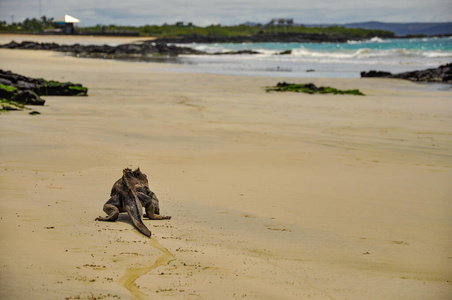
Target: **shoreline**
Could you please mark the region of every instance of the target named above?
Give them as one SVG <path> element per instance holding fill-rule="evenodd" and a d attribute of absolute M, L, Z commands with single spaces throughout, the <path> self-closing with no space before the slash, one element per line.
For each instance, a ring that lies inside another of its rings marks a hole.
<path fill-rule="evenodd" d="M 346 51 L 353 51 L 345 54 L 340 51 L 326 54 L 322 51 L 310 50 L 300 56 L 298 51 L 304 51 L 297 48 L 287 48 L 284 43 L 274 43 L 280 46 L 258 47 L 249 49 L 241 47 L 237 48 L 224 45 L 218 48 L 206 48 L 206 44 L 197 47 L 196 43 L 188 47 L 163 43 L 158 43 L 153 39 L 140 41 L 133 38 L 101 38 L 97 40 L 95 36 L 79 37 L 72 40 L 67 36 L 62 36 L 63 43 L 54 43 L 61 37 L 57 36 L 46 36 L 44 40 L 39 40 L 39 36 L 23 35 L 19 42 L 11 41 L 12 35 L 0 35 L 0 44 L 3 49 L 44 50 L 65 53 L 79 57 L 92 58 L 114 59 L 127 61 L 152 62 L 192 65 L 190 72 L 196 72 L 220 74 L 262 76 L 305 77 L 336 77 L 357 78 L 361 76 L 374 77 L 402 78 L 414 81 L 450 82 L 449 60 L 439 59 L 427 61 L 417 58 L 411 61 L 404 58 L 393 58 L 383 59 L 387 54 L 375 53 L 377 58 L 373 60 L 366 60 L 366 48 L 351 48 Z"/>
<path fill-rule="evenodd" d="M 156 43 L 151 40 L 140 41 L 133 38 L 120 39 L 88 37 L 77 38 L 70 43 L 70 37 L 62 37 L 63 43 L 54 43 L 59 40 L 58 36 L 45 37 L 45 40 L 39 40 L 39 36 L 23 36 L 18 42 L 12 41 L 10 35 L 0 36 L 0 43 L 4 49 L 45 50 L 79 57 L 108 59 L 139 62 L 170 63 L 174 65 L 186 65 L 176 71 L 181 72 L 187 72 L 226 75 L 266 76 L 302 78 L 358 78 L 362 76 L 370 77 L 381 76 L 392 78 L 398 77 L 417 82 L 429 81 L 446 83 L 440 90 L 450 89 L 450 63 L 439 55 L 433 60 L 424 60 L 418 57 L 410 59 L 408 54 L 400 58 L 390 57 L 385 59 L 385 53 L 374 53 L 376 58 L 369 60 L 365 58 L 367 50 L 358 48 L 352 49 L 346 54 L 333 52 L 326 54 L 322 51 L 310 50 L 301 55 L 298 48 L 287 50 L 284 44 L 261 48 L 257 46 L 251 50 L 242 47 L 236 48 L 225 45 L 218 48 L 210 48 L 203 45 L 187 47 L 162 43 Z"/>
<path fill-rule="evenodd" d="M 1 295 L 6 299 L 38 297 L 43 299 L 89 297 L 131 299 L 135 297 L 177 298 L 270 298 L 361 299 L 367 297 L 393 299 L 447 299 L 452 292 L 452 265 L 450 184 L 452 176 L 452 140 L 450 91 L 433 91 L 407 81 L 388 79 L 308 78 L 312 83 L 346 89 L 359 88 L 367 97 L 265 93 L 263 87 L 273 85 L 285 78 L 220 75 L 174 72 L 175 66 L 150 63 L 145 65 L 121 61 L 84 59 L 55 55 L 50 52 L 0 49 L 0 67 L 26 76 L 81 83 L 89 89 L 89 96 L 81 98 L 45 97 L 47 105 L 41 108 L 41 115 L 32 116 L 22 112 L 0 114 L 0 153 L 2 157 L 0 172 L 1 274 Z M 125 215 L 113 223 L 95 222 L 114 182 L 119 178 L 124 167 L 139 167 L 148 176 L 151 190 L 159 196 L 161 212 L 174 217 L 164 222 L 144 220 L 154 235 L 150 241 L 137 233 Z"/>

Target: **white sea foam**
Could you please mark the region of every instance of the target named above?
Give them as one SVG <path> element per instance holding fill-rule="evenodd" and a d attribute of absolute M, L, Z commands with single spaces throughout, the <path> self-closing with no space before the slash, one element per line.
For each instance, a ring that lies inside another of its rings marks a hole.
<path fill-rule="evenodd" d="M 362 48 L 355 50 L 331 51 L 314 51 L 303 48 L 292 49 L 292 55 L 296 57 L 307 57 L 330 58 L 356 58 L 361 59 L 365 58 L 380 57 L 384 58 L 385 57 L 389 58 L 391 57 L 395 58 L 400 57 L 417 57 L 421 58 L 426 57 L 434 58 L 436 57 L 443 58 L 452 57 L 452 51 L 428 51 L 405 49 L 386 49 L 382 50 L 378 49 Z"/>
<path fill-rule="evenodd" d="M 422 53 L 423 56 L 431 58 L 444 58 L 451 57 L 452 59 L 452 52 L 447 52 L 431 51 L 427 51 Z"/>
<path fill-rule="evenodd" d="M 375 43 L 384 43 L 388 41 L 378 37 L 373 37 L 373 38 L 366 40 L 351 40 L 347 41 L 347 44 L 358 44 Z"/>
<path fill-rule="evenodd" d="M 369 42 L 376 43 L 383 43 L 384 41 L 384 40 L 378 37 L 374 37 L 370 39 Z"/>
<path fill-rule="evenodd" d="M 292 74 L 299 74 L 307 69 L 314 69 L 319 72 L 323 70 L 329 72 L 353 72 L 358 76 L 360 71 L 372 68 L 394 72 L 398 72 L 426 68 L 430 68 L 452 62 L 452 38 L 424 39 L 383 39 L 376 37 L 365 41 L 342 43 L 261 43 L 221 44 L 184 44 L 180 46 L 189 46 L 208 53 L 223 53 L 231 51 L 248 50 L 258 51 L 259 54 L 228 55 L 184 56 L 190 59 L 191 64 L 202 64 L 206 69 L 215 68 L 233 73 L 233 69 L 242 72 L 251 72 L 255 75 L 270 69 L 276 72 L 283 70 L 291 70 Z M 291 54 L 279 55 L 282 51 L 291 50 Z"/>

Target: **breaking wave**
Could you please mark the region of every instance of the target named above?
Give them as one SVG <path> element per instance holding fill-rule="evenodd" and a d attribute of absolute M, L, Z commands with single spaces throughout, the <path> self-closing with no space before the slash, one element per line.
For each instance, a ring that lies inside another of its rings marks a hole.
<path fill-rule="evenodd" d="M 325 70 L 333 73 L 340 69 L 340 72 L 359 74 L 359 71 L 375 68 L 396 72 L 426 68 L 436 67 L 440 65 L 452 62 L 452 37 L 440 38 L 394 39 L 383 39 L 375 37 L 370 39 L 357 42 L 350 41 L 346 43 L 249 43 L 185 44 L 181 46 L 188 46 L 209 53 L 224 53 L 232 51 L 249 50 L 256 51 L 260 54 L 223 55 L 207 56 L 189 56 L 191 63 L 195 61 L 205 63 L 208 68 L 215 66 L 224 70 L 237 69 L 251 71 L 272 69 L 278 71 L 291 69 L 294 75 L 308 69 Z"/>
<path fill-rule="evenodd" d="M 372 43 L 383 43 L 388 41 L 378 37 L 374 37 L 368 40 L 361 41 L 351 40 L 347 41 L 348 44 L 355 44 Z"/>
<path fill-rule="evenodd" d="M 195 49 L 209 53 L 224 53 L 232 51 L 249 50 L 253 50 L 258 52 L 263 56 L 270 56 L 279 54 L 284 51 L 291 50 L 290 57 L 345 58 L 352 58 L 359 59 L 377 57 L 395 58 L 400 57 L 437 58 L 447 58 L 452 57 L 452 38 L 395 39 L 383 39 L 378 37 L 374 37 L 368 40 L 358 41 L 350 41 L 346 43 L 240 43 L 232 43 L 200 44 L 195 43 L 187 45 Z"/>
<path fill-rule="evenodd" d="M 384 58 L 411 57 L 428 58 L 443 58 L 452 57 L 452 51 L 428 51 L 405 49 L 393 49 L 381 50 L 366 48 L 360 48 L 356 50 L 342 51 L 314 51 L 302 48 L 292 50 L 292 55 L 300 57 L 337 58 L 358 58 L 356 59 L 365 58 L 379 57 Z"/>

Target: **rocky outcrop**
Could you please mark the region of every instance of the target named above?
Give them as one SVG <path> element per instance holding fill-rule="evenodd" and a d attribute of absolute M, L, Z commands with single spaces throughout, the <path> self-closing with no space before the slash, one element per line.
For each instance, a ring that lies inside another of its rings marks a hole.
<path fill-rule="evenodd" d="M 177 46 L 164 42 L 146 42 L 134 44 L 125 44 L 117 46 L 101 45 L 82 45 L 78 44 L 68 45 L 60 45 L 53 43 L 41 43 L 25 41 L 21 43 L 17 43 L 13 41 L 8 44 L 0 45 L 0 48 L 13 49 L 38 50 L 45 50 L 71 53 L 80 57 L 94 57 L 120 59 L 132 59 L 145 60 L 150 57 L 156 57 L 167 56 L 174 57 L 180 55 L 189 54 L 193 55 L 200 54 L 208 54 L 208 53 L 190 48 Z M 251 54 L 259 54 L 260 52 L 252 50 L 239 50 L 237 51 L 220 52 L 209 54 L 212 55 L 228 55 Z"/>
<path fill-rule="evenodd" d="M 50 95 L 79 96 L 86 96 L 88 89 L 80 84 L 76 84 L 69 82 L 63 82 L 51 81 L 43 79 L 39 79 L 28 77 L 13 73 L 9 71 L 0 70 L 0 90 L 1 110 L 7 110 L 22 109 L 26 105 L 44 105 L 45 101 L 40 96 Z"/>
<path fill-rule="evenodd" d="M 183 54 L 203 54 L 203 52 L 187 47 L 179 47 L 165 43 L 154 43 L 154 42 L 134 44 L 125 44 L 116 46 L 104 45 L 82 45 L 78 44 L 68 45 L 61 45 L 54 43 L 42 43 L 26 41 L 19 43 L 13 41 L 4 45 L 0 45 L 0 48 L 13 49 L 42 50 L 47 50 L 72 53 L 81 56 L 95 56 L 101 54 L 112 58 L 124 56 L 137 55 L 145 56 L 146 55 L 156 55 L 175 56 Z"/>
<path fill-rule="evenodd" d="M 60 82 L 51 80 L 47 80 L 40 78 L 39 79 L 28 77 L 13 73 L 9 71 L 0 70 L 0 84 L 7 86 L 13 87 L 21 91 L 29 91 L 34 93 L 40 96 L 52 95 L 67 96 L 86 96 L 88 89 L 80 84 L 69 82 Z"/>
<path fill-rule="evenodd" d="M 378 71 L 372 70 L 368 72 L 363 71 L 362 73 L 361 71 L 361 77 L 387 77 L 391 75 L 392 75 L 392 73 L 384 71 Z"/>
<path fill-rule="evenodd" d="M 275 41 L 281 39 L 276 37 L 281 35 L 266 35 L 265 39 L 250 37 L 232 37 L 228 38 L 216 37 L 209 37 L 198 35 L 191 37 L 170 39 L 161 39 L 161 42 L 147 42 L 132 44 L 125 44 L 117 46 L 101 45 L 82 45 L 78 44 L 68 45 L 59 45 L 55 43 L 41 43 L 25 41 L 21 43 L 17 43 L 13 41 L 4 45 L 0 45 L 0 48 L 13 49 L 38 50 L 44 50 L 71 53 L 80 57 L 88 57 L 120 59 L 129 59 L 146 60 L 147 58 L 167 56 L 173 57 L 186 54 L 197 55 L 201 54 L 208 55 L 237 55 L 246 54 L 251 55 L 260 54 L 260 51 L 248 50 L 243 50 L 222 52 L 208 53 L 188 47 L 182 47 L 169 44 L 172 43 L 188 43 L 195 42 L 202 43 L 225 42 L 229 41 L 240 42 L 251 41 L 250 38 L 255 42 L 271 40 L 274 36 Z M 297 41 L 306 41 L 300 40 L 289 34 L 285 34 L 286 42 Z M 280 53 L 282 55 L 287 54 L 291 54 L 291 50 L 287 50 Z"/>
<path fill-rule="evenodd" d="M 222 52 L 216 52 L 212 54 L 214 55 L 239 55 L 246 54 L 251 55 L 260 54 L 260 52 L 252 50 L 240 50 L 236 51 L 232 51 Z"/>
<path fill-rule="evenodd" d="M 415 71 L 393 74 L 389 72 L 375 71 L 361 72 L 361 77 L 372 77 L 391 78 L 395 78 L 404 79 L 416 82 L 429 82 L 448 83 L 452 83 L 452 63 L 440 66 L 437 68 Z"/>
<path fill-rule="evenodd" d="M 175 38 L 160 38 L 156 40 L 156 42 L 169 43 L 223 43 L 264 42 L 294 42 L 298 43 L 313 42 L 346 42 L 351 39 L 357 39 L 350 37 L 343 37 L 312 33 L 298 33 L 289 32 L 285 33 L 272 33 L 260 34 L 245 36 L 209 36 L 194 34 L 193 35 Z"/>

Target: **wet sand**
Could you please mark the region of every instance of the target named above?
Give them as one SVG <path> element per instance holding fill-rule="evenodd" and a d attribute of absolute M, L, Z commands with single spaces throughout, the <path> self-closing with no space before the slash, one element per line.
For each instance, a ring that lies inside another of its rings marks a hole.
<path fill-rule="evenodd" d="M 179 73 L 170 65 L 76 58 L 45 51 L 0 50 L 0 68 L 27 76 L 80 83 L 89 88 L 88 97 L 46 97 L 46 107 L 31 107 L 42 114 L 33 116 L 26 111 L 2 113 L 0 117 L 0 225 L 0 294 L 2 299 L 243 299 L 450 299 L 452 292 L 452 104 L 450 91 L 434 91 L 425 86 L 399 80 L 377 79 L 307 79 L 302 81 L 344 89 L 359 89 L 368 96 L 320 95 L 265 93 L 264 87 L 288 79 Z M 115 223 L 96 222 L 113 184 L 121 175 L 124 167 L 139 168 L 148 175 L 151 189 L 159 196 L 162 214 L 174 216 L 170 221 L 143 220 L 154 235 L 150 240 L 137 232 L 125 214 Z M 0 36 L 1 43 L 9 42 L 5 36 Z"/>

